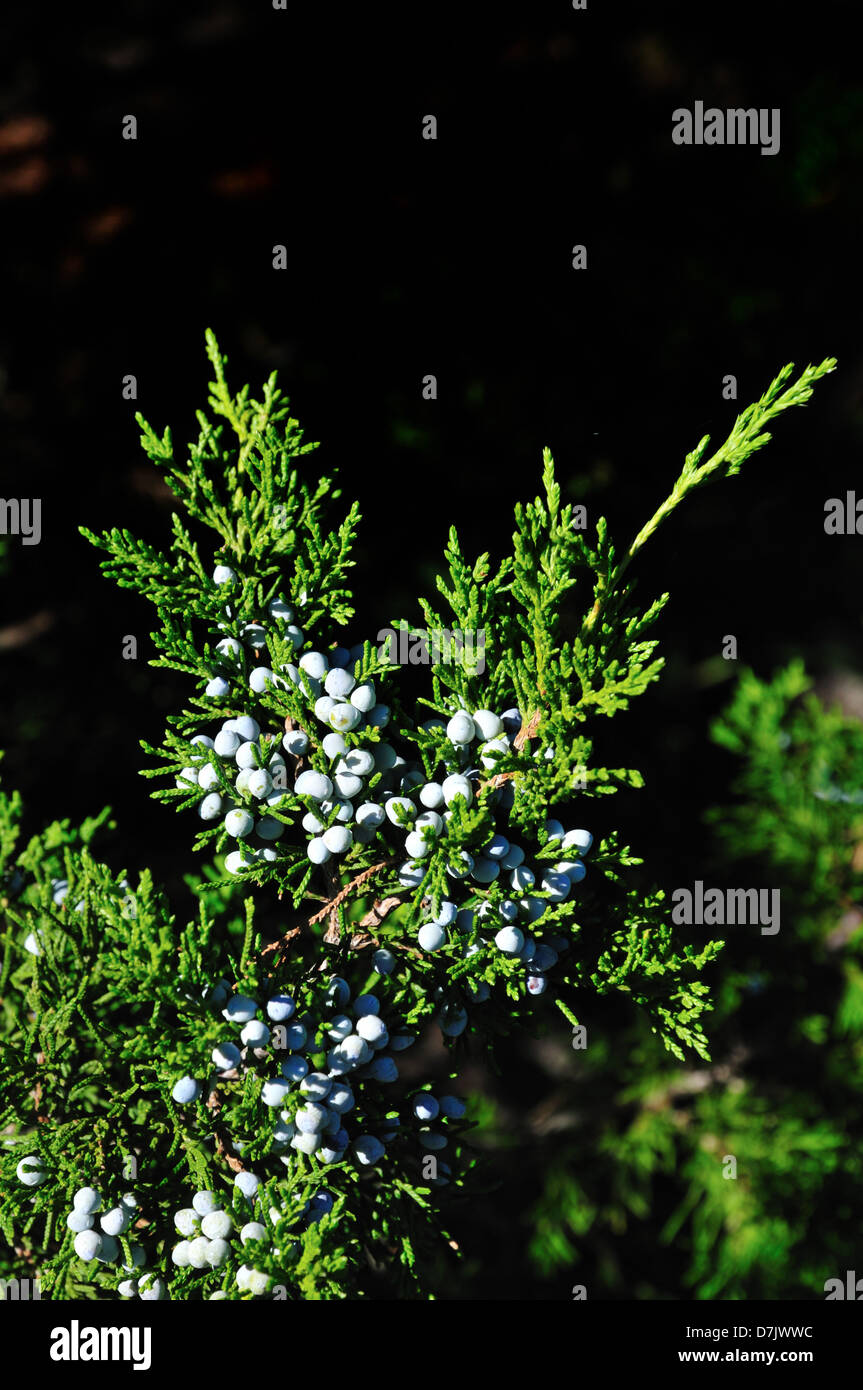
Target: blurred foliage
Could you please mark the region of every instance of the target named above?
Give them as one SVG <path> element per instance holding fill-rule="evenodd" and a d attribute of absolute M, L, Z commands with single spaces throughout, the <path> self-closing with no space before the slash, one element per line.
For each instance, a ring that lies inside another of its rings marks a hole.
<path fill-rule="evenodd" d="M 863 1074 L 863 913 L 859 905 L 859 878 L 863 861 L 863 725 L 816 699 L 801 663 L 796 661 L 767 681 L 745 670 L 712 736 L 738 760 L 733 803 L 711 812 L 717 854 L 709 869 L 711 883 L 771 885 L 781 891 L 781 930 L 771 938 L 745 926 L 729 929 L 711 1039 L 712 1065 L 685 1070 L 668 1068 L 639 1019 L 612 1046 L 600 1039 L 555 1068 L 559 1083 L 553 1099 L 567 1126 L 549 1136 L 525 1120 L 511 1158 L 525 1191 L 535 1184 L 539 1195 L 524 1207 L 524 1233 L 530 1260 L 559 1298 L 572 1283 L 586 1284 L 588 1298 L 805 1299 L 823 1298 L 824 1282 L 859 1264 L 859 1233 L 863 1212 L 863 1157 L 861 1153 Z M 491 1123 L 478 1134 L 478 1144 L 494 1146 L 499 1139 Z M 510 1124 L 505 1137 L 511 1150 L 515 1138 Z"/>

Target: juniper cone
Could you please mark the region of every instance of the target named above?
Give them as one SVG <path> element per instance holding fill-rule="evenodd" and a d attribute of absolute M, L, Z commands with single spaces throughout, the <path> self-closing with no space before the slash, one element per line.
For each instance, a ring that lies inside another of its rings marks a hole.
<path fill-rule="evenodd" d="M 189 693 L 156 743 L 142 741 L 154 798 L 172 815 L 178 861 L 197 902 L 171 904 L 148 870 L 132 881 L 98 852 L 107 809 L 78 826 L 58 820 L 24 843 L 15 793 L 0 796 L 0 871 L 6 923 L 0 1097 L 4 1128 L 0 1217 L 11 1250 L 28 1250 L 48 1299 L 343 1299 L 367 1294 L 385 1264 L 397 1295 L 426 1295 L 429 1264 L 446 1248 L 451 1195 L 475 1190 L 470 1105 L 454 1093 L 465 1053 L 555 1018 L 566 1034 L 579 1025 L 578 1002 L 615 990 L 673 1058 L 707 1057 L 705 969 L 720 947 L 676 940 L 661 892 L 652 887 L 598 798 L 643 783 L 638 770 L 594 761 L 592 730 L 644 692 L 663 668 L 650 632 L 668 595 L 640 608 L 626 572 L 640 548 L 690 491 L 738 468 L 767 439 L 766 426 L 790 405 L 803 404 L 834 363 L 782 372 L 710 457 L 705 438 L 688 458 L 671 493 L 626 551 L 614 548 L 602 517 L 591 542 L 576 528 L 545 449 L 540 495 L 516 506 L 510 553 L 466 557 L 453 526 L 434 594 L 418 600 L 424 630 L 484 634 L 484 662 L 433 663 L 411 673 L 427 682 L 419 705 L 404 696 L 400 671 L 364 632 L 348 587 L 360 516 L 357 502 L 342 510 L 334 478 L 307 466 L 311 451 L 274 373 L 258 393 L 228 388 L 225 359 L 209 332 L 210 397 L 188 452 L 138 416 L 143 449 L 177 499 L 170 545 L 162 550 L 120 526 L 86 538 L 101 551 L 105 576 L 153 603 L 157 666 L 181 673 Z M 403 1053 L 431 1030 L 448 1051 L 447 1074 L 407 1081 Z M 122 1214 L 133 1170 L 135 1223 Z M 429 1152 L 447 1153 L 429 1176 Z"/>

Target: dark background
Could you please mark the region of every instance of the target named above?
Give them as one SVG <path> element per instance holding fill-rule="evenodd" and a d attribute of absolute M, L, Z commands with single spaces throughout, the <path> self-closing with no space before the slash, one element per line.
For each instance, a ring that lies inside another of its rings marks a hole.
<path fill-rule="evenodd" d="M 674 598 L 659 627 L 667 673 L 631 713 L 596 731 L 598 759 L 643 768 L 648 789 L 599 804 L 591 828 L 621 827 L 663 884 L 692 880 L 710 847 L 700 813 L 725 795 L 729 766 L 707 740 L 708 721 L 729 696 L 733 665 L 718 658 L 725 633 L 762 675 L 799 653 L 827 689 L 855 692 L 860 627 L 858 538 L 823 535 L 824 500 L 857 485 L 863 411 L 859 276 L 863 94 L 852 4 L 599 5 L 575 13 L 567 3 L 271 7 L 270 2 L 142 3 L 97 7 L 9 3 L 0 19 L 4 77 L 0 94 L 0 386 L 4 419 L 0 495 L 42 497 L 42 544 L 28 548 L 11 538 L 0 593 L 0 741 L 6 785 L 23 790 L 34 827 L 48 815 L 79 817 L 110 801 L 121 824 L 111 854 L 117 868 L 149 865 L 173 887 L 188 864 L 174 817 L 148 799 L 138 738 L 159 738 L 165 714 L 180 704 L 184 683 L 147 667 L 149 606 L 107 583 L 76 527 L 120 525 L 156 541 L 168 533 L 170 497 L 138 448 L 134 409 L 186 441 L 206 396 L 205 326 L 216 330 L 235 386 L 278 371 L 308 438 L 323 442 L 308 466 L 339 470 L 345 492 L 363 503 L 356 640 L 412 608 L 413 595 L 427 591 L 452 521 L 469 550 L 506 551 L 515 499 L 534 496 L 547 443 L 566 489 L 626 545 L 671 487 L 685 454 L 707 430 L 717 442 L 784 363 L 840 359 L 808 408 L 778 422 L 773 443 L 734 480 L 698 495 L 654 539 L 637 568 L 644 600 L 669 587 Z M 673 146 L 670 113 L 699 99 L 709 105 L 781 108 L 781 151 Z M 138 635 L 141 660 L 122 660 L 124 635 Z M 438 141 L 421 139 L 422 116 L 438 116 Z M 587 244 L 588 270 L 571 269 L 573 244 Z M 738 402 L 721 399 L 724 374 L 738 377 Z M 138 117 L 137 142 L 120 138 L 124 114 Z M 138 402 L 121 399 L 124 374 L 137 376 Z M 422 400 L 424 374 L 437 375 L 439 400 Z M 272 270 L 274 244 L 287 245 L 289 269 Z"/>

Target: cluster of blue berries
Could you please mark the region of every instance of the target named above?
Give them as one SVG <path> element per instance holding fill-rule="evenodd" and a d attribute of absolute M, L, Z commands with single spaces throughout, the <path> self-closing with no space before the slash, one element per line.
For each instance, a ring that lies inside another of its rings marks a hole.
<path fill-rule="evenodd" d="M 179 1209 L 174 1216 L 174 1224 L 181 1238 L 171 1249 L 171 1260 L 176 1267 L 208 1273 L 242 1257 L 243 1248 L 251 1241 L 267 1241 L 276 1259 L 283 1259 L 283 1251 L 273 1244 L 273 1231 L 283 1217 L 277 1207 L 269 1207 L 268 1224 L 264 1224 L 262 1210 L 255 1218 L 255 1207 L 260 1204 L 260 1180 L 256 1174 L 244 1169 L 235 1176 L 235 1204 L 229 1209 L 225 1202 L 209 1189 L 196 1192 L 189 1207 Z M 308 1200 L 298 1218 L 291 1226 L 291 1236 L 296 1236 L 334 1207 L 334 1195 L 322 1188 Z M 235 1271 L 234 1280 L 239 1291 L 261 1296 L 269 1291 L 272 1278 L 266 1273 L 242 1262 Z M 288 1260 L 299 1250 L 298 1241 L 293 1238 L 284 1253 L 284 1259 Z M 222 1289 L 209 1295 L 211 1300 L 222 1300 L 228 1296 Z M 251 1209 L 241 1216 L 243 1204 Z"/>
<path fill-rule="evenodd" d="M 270 1060 L 270 1053 L 289 1053 L 276 1074 L 263 1081 L 261 1102 L 279 1116 L 273 1126 L 273 1153 L 290 1167 L 296 1152 L 316 1153 L 325 1164 L 343 1159 L 350 1146 L 356 1162 L 365 1165 L 377 1162 L 385 1150 L 382 1141 L 372 1133 L 348 1133 L 346 1116 L 357 1108 L 354 1087 L 368 1081 L 380 1085 L 395 1082 L 399 1074 L 394 1055 L 415 1043 L 415 1035 L 387 1026 L 376 994 L 361 995 L 352 1001 L 349 984 L 339 977 L 331 977 L 321 1012 L 308 1011 L 299 1016 L 294 998 L 284 994 L 272 996 L 261 1010 L 255 1000 L 239 994 L 228 996 L 224 986 L 218 987 L 212 1001 L 223 1004 L 222 1017 L 239 1029 L 239 1043 L 228 1037 L 211 1050 L 216 1080 L 243 1067 L 251 1070 L 253 1061 Z M 201 1094 L 203 1082 L 188 1076 L 178 1079 L 171 1094 L 178 1103 L 194 1102 Z M 325 1067 L 314 1065 L 323 1055 Z M 375 1114 L 364 1107 L 362 1114 Z"/>
<path fill-rule="evenodd" d="M 113 1265 L 120 1262 L 124 1271 L 133 1277 L 124 1281 L 120 1287 L 129 1296 L 134 1293 L 145 1300 L 157 1300 L 163 1296 L 164 1289 L 162 1281 L 152 1273 L 135 1275 L 147 1263 L 144 1248 L 137 1242 L 129 1242 L 130 1263 L 126 1263 L 119 1239 L 129 1230 L 139 1205 L 134 1195 L 130 1193 L 123 1195 L 115 1205 L 103 1208 L 103 1197 L 94 1187 L 84 1186 L 74 1194 L 72 1208 L 66 1218 L 67 1229 L 75 1233 L 74 1249 L 77 1256 L 88 1263 L 94 1260 L 102 1264 Z M 96 1220 L 98 1215 L 99 1229 L 96 1228 Z"/>
<path fill-rule="evenodd" d="M 347 668 L 363 656 L 363 646 L 305 651 L 296 664 L 284 661 L 277 671 L 265 666 L 254 667 L 248 676 L 248 688 L 254 694 L 293 685 L 306 702 L 309 728 L 324 727 L 315 739 L 304 729 L 262 734 L 258 722 L 249 714 L 225 721 L 215 737 L 198 732 L 191 741 L 202 749 L 191 765 L 181 769 L 176 785 L 184 791 L 194 784 L 203 794 L 197 809 L 203 821 L 223 821 L 225 831 L 241 845 L 226 856 L 225 870 L 236 875 L 260 862 L 274 862 L 279 858 L 275 843 L 284 834 L 285 823 L 267 811 L 283 807 L 286 791 L 303 800 L 307 807 L 302 823 L 308 837 L 307 858 L 316 865 L 348 852 L 353 844 L 371 841 L 383 820 L 383 811 L 368 802 L 355 806 L 370 775 L 394 771 L 401 762 L 392 747 L 373 738 L 361 747 L 363 730 L 382 730 L 390 720 L 389 706 L 379 703 L 373 681 L 358 682 Z M 216 645 L 235 679 L 245 670 L 245 644 L 255 650 L 266 646 L 267 626 L 262 622 L 245 624 L 242 641 L 235 637 L 223 637 Z M 268 608 L 270 624 L 299 651 L 306 638 L 293 621 L 294 613 L 283 599 L 273 599 Z M 322 750 L 329 766 L 326 774 L 309 767 L 294 777 L 297 762 L 311 750 Z M 220 701 L 232 693 L 232 681 L 220 674 L 208 683 L 205 694 Z M 238 576 L 229 566 L 217 566 L 212 577 L 217 584 L 234 585 Z M 255 833 L 265 845 L 254 850 L 248 838 Z M 229 776 L 234 792 L 226 798 L 224 782 Z M 346 734 L 358 736 L 349 748 Z"/>
<path fill-rule="evenodd" d="M 276 1060 L 276 1054 L 288 1052 L 277 1071 L 262 1082 L 261 1101 L 273 1113 L 271 1156 L 291 1168 L 298 1153 L 315 1155 L 327 1165 L 347 1159 L 362 1167 L 374 1166 L 384 1157 L 386 1146 L 400 1134 L 403 1117 L 414 1132 L 421 1116 L 411 1109 L 403 1116 L 382 1097 L 379 1088 L 398 1081 L 397 1055 L 417 1040 L 383 1009 L 379 995 L 370 992 L 352 998 L 350 986 L 342 977 L 330 977 L 321 1006 L 299 1013 L 292 995 L 274 994 L 261 1009 L 254 999 L 236 993 L 228 998 L 227 987 L 220 984 L 211 997 L 226 1020 L 240 1030 L 238 1042 L 227 1036 L 211 1053 L 215 1082 Z M 190 1103 L 201 1097 L 204 1081 L 185 1075 L 176 1081 L 171 1094 L 178 1104 Z M 395 964 L 393 954 L 383 949 L 375 954 L 375 969 L 384 977 Z M 451 1097 L 441 1112 L 445 1120 L 463 1104 Z M 446 1144 L 446 1137 L 438 1135 L 427 1147 Z M 242 1139 L 234 1145 L 239 1153 L 246 1147 Z"/>

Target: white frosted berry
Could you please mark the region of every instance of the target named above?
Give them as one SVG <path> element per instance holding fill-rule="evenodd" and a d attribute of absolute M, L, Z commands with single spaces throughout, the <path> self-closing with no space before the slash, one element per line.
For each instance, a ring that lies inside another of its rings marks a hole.
<path fill-rule="evenodd" d="M 327 674 L 324 685 L 325 692 L 336 700 L 343 700 L 352 692 L 356 684 L 355 677 L 345 669 L 336 667 Z"/>
<path fill-rule="evenodd" d="M 265 1081 L 262 1087 L 261 1096 L 262 1101 L 266 1106 L 274 1108 L 283 1104 L 286 1097 L 290 1091 L 291 1084 L 286 1078 L 276 1078 Z"/>
<path fill-rule="evenodd" d="M 337 770 L 349 772 L 359 777 L 368 777 L 374 769 L 374 756 L 368 749 L 352 749 L 346 753 L 342 761 L 343 765 L 338 765 Z"/>
<path fill-rule="evenodd" d="M 241 656 L 243 652 L 242 644 L 235 638 L 231 637 L 226 637 L 221 639 L 216 645 L 216 650 L 226 657 L 237 658 Z"/>
<path fill-rule="evenodd" d="M 333 1084 L 327 1099 L 329 1109 L 339 1115 L 344 1114 L 351 1110 L 355 1104 L 355 1099 L 352 1089 L 346 1082 L 337 1080 Z"/>
<path fill-rule="evenodd" d="M 363 1135 L 354 1140 L 354 1151 L 359 1162 L 365 1166 L 373 1165 L 381 1159 L 385 1152 L 383 1144 L 374 1136 Z"/>
<path fill-rule="evenodd" d="M 240 744 L 235 754 L 236 765 L 241 769 L 250 771 L 258 768 L 260 759 L 260 749 L 257 741 L 247 741 Z"/>
<path fill-rule="evenodd" d="M 270 1030 L 263 1022 L 257 1019 L 252 1019 L 243 1026 L 240 1036 L 243 1045 L 258 1048 L 266 1046 L 270 1038 Z"/>
<path fill-rule="evenodd" d="M 217 820 L 221 816 L 223 808 L 223 800 L 221 794 L 212 792 L 203 798 L 199 805 L 198 812 L 199 816 L 202 820 L 209 821 Z"/>
<path fill-rule="evenodd" d="M 450 719 L 446 726 L 447 738 L 456 746 L 464 746 L 469 744 L 476 736 L 477 731 L 473 720 L 467 712 L 460 711 Z"/>
<path fill-rule="evenodd" d="M 222 1011 L 223 1017 L 229 1021 L 237 1023 L 246 1023 L 255 1017 L 257 1010 L 257 1005 L 255 1000 L 247 996 L 237 994 L 230 997 Z"/>
<path fill-rule="evenodd" d="M 260 1184 L 260 1180 L 257 1175 L 249 1171 L 240 1171 L 235 1177 L 234 1181 L 235 1185 L 249 1200 L 253 1199 L 256 1194 Z"/>
<path fill-rule="evenodd" d="M 74 1194 L 73 1201 L 73 1208 L 77 1211 L 87 1214 L 95 1213 L 100 1209 L 102 1202 L 99 1192 L 91 1187 L 83 1187 Z"/>
<path fill-rule="evenodd" d="M 220 1209 L 220 1203 L 215 1193 L 209 1190 L 204 1189 L 194 1194 L 192 1201 L 193 1208 L 203 1217 L 215 1211 Z"/>
<path fill-rule="evenodd" d="M 518 889 L 525 889 L 533 886 L 535 882 L 535 876 L 532 870 L 528 866 L 521 864 L 510 872 L 510 882 L 513 888 Z"/>
<path fill-rule="evenodd" d="M 324 844 L 331 854 L 342 854 L 347 852 L 353 844 L 353 836 L 348 826 L 336 825 L 326 830 L 321 838 Z"/>
<path fill-rule="evenodd" d="M 304 641 L 304 635 L 301 629 L 293 624 L 289 624 L 285 629 L 285 635 L 291 642 L 295 650 L 299 650 L 302 646 Z"/>
<path fill-rule="evenodd" d="M 241 1060 L 241 1051 L 235 1044 L 228 1042 L 216 1046 L 212 1051 L 211 1058 L 215 1067 L 221 1071 L 228 1071 L 238 1066 Z"/>
<path fill-rule="evenodd" d="M 217 565 L 213 571 L 212 577 L 214 583 L 221 586 L 226 585 L 231 586 L 236 583 L 237 577 L 236 573 L 230 566 L 224 565 Z"/>
<path fill-rule="evenodd" d="M 396 957 L 391 951 L 386 948 L 380 948 L 374 953 L 372 961 L 374 970 L 381 975 L 389 975 L 395 967 L 396 963 Z"/>
<path fill-rule="evenodd" d="M 478 732 L 478 736 L 485 740 L 496 740 L 504 731 L 503 720 L 496 714 L 490 710 L 483 709 L 473 712 L 473 720 Z"/>
<path fill-rule="evenodd" d="M 315 837 L 307 844 L 307 857 L 312 864 L 320 865 L 327 862 L 331 858 L 331 853 L 323 839 L 319 837 Z"/>
<path fill-rule="evenodd" d="M 418 935 L 418 942 L 422 949 L 428 952 L 434 952 L 444 945 L 446 938 L 445 930 L 434 923 L 426 923 L 420 929 Z"/>
<path fill-rule="evenodd" d="M 482 744 L 480 748 L 480 762 L 484 769 L 489 770 L 494 769 L 501 756 L 507 755 L 510 751 L 508 741 L 502 737 Z"/>
<path fill-rule="evenodd" d="M 269 1018 L 275 1022 L 283 1022 L 290 1018 L 295 1011 L 295 1002 L 290 995 L 277 995 L 270 999 L 266 1006 L 266 1011 Z"/>
<path fill-rule="evenodd" d="M 356 1033 L 372 1046 L 380 1046 L 384 1044 L 388 1036 L 386 1025 L 378 1015 L 369 1014 L 360 1017 L 357 1022 Z"/>
<path fill-rule="evenodd" d="M 405 842 L 405 851 L 411 859 L 421 859 L 431 854 L 434 848 L 434 839 L 425 837 L 416 829 L 407 835 Z"/>
<path fill-rule="evenodd" d="M 320 1101 L 326 1099 L 332 1087 L 332 1079 L 322 1072 L 311 1072 L 300 1082 L 299 1091 L 311 1100 Z"/>
<path fill-rule="evenodd" d="M 260 1240 L 265 1238 L 267 1234 L 266 1229 L 260 1222 L 249 1222 L 242 1227 L 240 1233 L 240 1238 L 242 1245 L 252 1240 Z"/>
<path fill-rule="evenodd" d="M 399 760 L 395 749 L 390 743 L 380 742 L 374 746 L 373 751 L 375 770 L 379 772 L 386 772 L 394 768 Z"/>
<path fill-rule="evenodd" d="M 218 772 L 212 763 L 208 763 L 198 772 L 198 783 L 200 788 L 205 792 L 210 792 L 221 785 Z"/>
<path fill-rule="evenodd" d="M 406 797 L 390 797 L 385 804 L 386 817 L 395 825 L 400 826 L 411 823 L 416 815 L 416 809 L 414 803 Z"/>
<path fill-rule="evenodd" d="M 350 695 L 350 703 L 363 713 L 369 713 L 375 708 L 376 698 L 375 688 L 373 682 L 365 682 L 354 687 Z"/>
<path fill-rule="evenodd" d="M 301 1152 L 309 1154 L 315 1153 L 321 1147 L 322 1141 L 321 1133 L 299 1132 L 294 1135 L 291 1141 L 291 1147 Z"/>
<path fill-rule="evenodd" d="M 313 770 L 309 769 L 300 774 L 294 785 L 295 795 L 308 797 L 316 801 L 322 801 L 331 796 L 333 791 L 333 785 L 329 777 Z"/>
<path fill-rule="evenodd" d="M 222 698 L 228 695 L 230 691 L 230 685 L 228 681 L 221 676 L 215 676 L 207 684 L 205 688 L 205 695 L 210 698 Z"/>
<path fill-rule="evenodd" d="M 200 1223 L 200 1231 L 207 1239 L 227 1239 L 233 1229 L 233 1220 L 231 1214 L 225 1210 L 215 1210 L 205 1213 Z"/>
<path fill-rule="evenodd" d="M 247 790 L 250 795 L 257 799 L 265 798 L 273 789 L 273 783 L 269 772 L 264 768 L 257 768 L 251 771 L 247 783 Z"/>
<path fill-rule="evenodd" d="M 282 747 L 289 753 L 295 756 L 302 756 L 307 750 L 309 743 L 308 735 L 303 730 L 289 730 L 282 736 Z"/>
<path fill-rule="evenodd" d="M 451 806 L 459 795 L 463 797 L 468 807 L 473 801 L 473 791 L 469 780 L 461 774 L 453 774 L 445 779 L 442 785 L 443 796 L 447 806 Z"/>
<path fill-rule="evenodd" d="M 277 622 L 292 623 L 294 616 L 293 611 L 283 598 L 279 597 L 270 600 L 268 607 L 269 616 Z"/>
<path fill-rule="evenodd" d="M 344 754 L 347 750 L 347 745 L 342 735 L 331 731 L 322 738 L 322 749 L 328 759 L 334 759 Z"/>
<path fill-rule="evenodd" d="M 359 795 L 363 788 L 362 779 L 356 774 L 346 771 L 336 771 L 333 778 L 336 791 L 340 797 L 349 800 Z"/>
<path fill-rule="evenodd" d="M 89 1262 L 96 1258 L 103 1248 L 103 1237 L 97 1232 L 89 1229 L 80 1232 L 76 1235 L 74 1245 L 75 1253 L 83 1260 Z"/>
<path fill-rule="evenodd" d="M 550 871 L 545 874 L 541 882 L 541 887 L 548 895 L 552 902 L 563 901 L 569 894 L 571 887 L 570 879 L 566 874 Z"/>
<path fill-rule="evenodd" d="M 495 943 L 500 951 L 508 955 L 519 955 L 524 945 L 524 935 L 518 927 L 506 926 L 495 935 Z"/>
<path fill-rule="evenodd" d="M 244 626 L 242 631 L 245 642 L 255 650 L 263 648 L 266 644 L 266 635 L 265 630 L 262 625 L 255 623 L 249 623 Z"/>
<path fill-rule="evenodd" d="M 176 1103 L 187 1104 L 196 1101 L 201 1091 L 201 1083 L 190 1076 L 183 1076 L 176 1082 L 171 1092 L 172 1098 Z"/>
<path fill-rule="evenodd" d="M 426 1123 L 436 1119 L 440 1110 L 439 1103 L 431 1093 L 421 1092 L 412 1100 L 412 1109 L 415 1116 Z"/>
<path fill-rule="evenodd" d="M 271 688 L 284 688 L 285 684 L 282 678 L 276 675 L 271 668 L 257 667 L 252 670 L 249 677 L 249 686 L 254 693 L 262 694 Z"/>
<path fill-rule="evenodd" d="M 327 1121 L 327 1111 L 324 1106 L 311 1102 L 300 1108 L 295 1112 L 294 1119 L 298 1132 L 302 1134 L 320 1134 L 323 1130 Z"/>
<path fill-rule="evenodd" d="M 356 813 L 356 820 L 359 825 L 370 828 L 375 829 L 381 825 L 385 818 L 384 808 L 372 802 L 365 802 L 358 807 Z"/>
<path fill-rule="evenodd" d="M 575 849 L 579 855 L 587 855 L 593 843 L 593 836 L 590 831 L 576 829 L 568 832 L 564 836 L 562 842 L 562 849 L 567 850 Z"/>
<path fill-rule="evenodd" d="M 423 785 L 419 792 L 419 799 L 423 805 L 431 809 L 436 809 L 444 804 L 444 796 L 442 786 L 436 782 L 430 782 Z"/>
<path fill-rule="evenodd" d="M 421 884 L 427 872 L 427 866 L 417 859 L 410 859 L 403 863 L 398 872 L 399 882 L 406 887 L 416 887 Z"/>
<path fill-rule="evenodd" d="M 254 817 L 244 809 L 237 808 L 227 813 L 224 822 L 224 827 L 227 833 L 235 838 L 246 838 L 254 828 Z"/>
<path fill-rule="evenodd" d="M 353 1023 L 350 1017 L 345 1014 L 340 1014 L 333 1017 L 327 1027 L 327 1033 L 330 1039 L 336 1042 L 340 1042 L 350 1035 L 353 1031 Z"/>
<path fill-rule="evenodd" d="M 248 867 L 241 851 L 231 851 L 225 858 L 225 871 L 233 875 L 236 875 L 242 872 Z"/>
<path fill-rule="evenodd" d="M 327 718 L 330 727 L 337 732 L 343 733 L 355 729 L 361 721 L 362 717 L 361 712 L 349 703 L 336 703 L 329 711 Z"/>
<path fill-rule="evenodd" d="M 260 736 L 260 727 L 256 720 L 250 716 L 245 715 L 239 717 L 232 721 L 235 730 L 244 742 L 255 742 Z"/>
<path fill-rule="evenodd" d="M 308 1072 L 309 1066 L 305 1058 L 298 1056 L 293 1056 L 286 1059 L 281 1065 L 281 1072 L 286 1079 L 296 1082 L 302 1079 Z"/>
<path fill-rule="evenodd" d="M 128 1229 L 131 1219 L 131 1214 L 120 1205 L 107 1211 L 100 1219 L 100 1225 L 102 1230 L 106 1235 L 114 1237 L 124 1233 Z"/>
<path fill-rule="evenodd" d="M 73 1209 L 66 1217 L 66 1227 L 76 1233 L 91 1229 L 95 1223 L 95 1216 Z"/>
<path fill-rule="evenodd" d="M 18 1178 L 25 1186 L 32 1187 L 38 1186 L 47 1178 L 48 1174 L 44 1167 L 43 1162 L 38 1155 L 28 1155 L 20 1160 L 16 1168 L 16 1174 Z"/>

